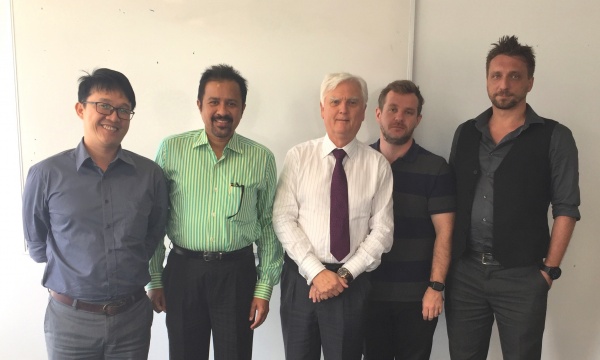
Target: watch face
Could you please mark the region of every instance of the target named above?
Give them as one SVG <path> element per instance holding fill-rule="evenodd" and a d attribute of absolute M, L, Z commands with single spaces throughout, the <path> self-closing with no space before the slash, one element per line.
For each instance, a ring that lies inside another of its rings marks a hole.
<path fill-rule="evenodd" d="M 558 267 L 552 267 L 544 266 L 542 270 L 543 270 L 549 275 L 552 280 L 556 280 L 557 279 L 561 276 L 562 272 L 560 268 Z"/>
<path fill-rule="evenodd" d="M 438 291 L 443 291 L 445 287 L 445 285 L 439 282 L 438 282 L 432 281 L 434 282 L 430 282 L 430 287 L 435 290 Z"/>
<path fill-rule="evenodd" d="M 550 268 L 548 274 L 549 272 L 550 278 L 554 280 L 558 279 L 561 275 L 561 269 L 557 267 L 555 268 Z"/>

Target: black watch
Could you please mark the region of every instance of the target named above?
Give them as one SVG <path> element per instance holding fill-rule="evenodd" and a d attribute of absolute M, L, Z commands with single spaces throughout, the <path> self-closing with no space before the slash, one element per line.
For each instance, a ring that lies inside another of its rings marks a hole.
<path fill-rule="evenodd" d="M 557 279 L 561 276 L 562 272 L 560 268 L 561 267 L 552 267 L 546 266 L 545 264 L 541 264 L 539 269 L 547 273 L 552 280 L 556 280 Z"/>
<path fill-rule="evenodd" d="M 440 291 L 440 292 L 444 290 L 445 289 L 445 285 L 443 283 L 435 281 L 431 281 L 429 284 L 429 288 L 430 286 L 433 290 Z"/>
<path fill-rule="evenodd" d="M 344 267 L 342 267 L 337 270 L 337 272 L 338 276 L 346 280 L 348 284 L 354 279 L 354 278 L 350 271 Z"/>

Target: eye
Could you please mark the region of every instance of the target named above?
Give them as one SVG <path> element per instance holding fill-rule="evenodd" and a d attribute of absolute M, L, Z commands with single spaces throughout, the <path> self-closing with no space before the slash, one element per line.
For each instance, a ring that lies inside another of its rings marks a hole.
<path fill-rule="evenodd" d="M 97 105 L 101 107 L 102 109 L 107 110 L 112 110 L 113 108 L 112 106 L 106 103 L 98 103 Z"/>
<path fill-rule="evenodd" d="M 397 108 L 393 107 L 391 107 L 387 110 L 392 113 L 396 113 L 397 112 Z"/>
<path fill-rule="evenodd" d="M 118 113 L 125 115 L 129 115 L 131 112 L 131 110 L 124 108 L 117 108 Z"/>
<path fill-rule="evenodd" d="M 233 101 L 229 101 L 227 104 L 228 107 L 237 107 L 237 103 Z"/>
<path fill-rule="evenodd" d="M 358 100 L 356 99 L 351 99 L 348 101 L 349 105 L 354 106 L 358 105 Z"/>
<path fill-rule="evenodd" d="M 216 100 L 209 100 L 208 103 L 209 105 L 214 106 L 218 105 L 218 101 Z"/>
<path fill-rule="evenodd" d="M 338 106 L 340 104 L 340 100 L 336 99 L 332 99 L 331 101 L 330 99 L 330 105 L 333 106 Z"/>

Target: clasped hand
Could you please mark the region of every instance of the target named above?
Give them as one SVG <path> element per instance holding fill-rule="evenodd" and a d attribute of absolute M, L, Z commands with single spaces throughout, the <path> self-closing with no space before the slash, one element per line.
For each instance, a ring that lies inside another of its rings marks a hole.
<path fill-rule="evenodd" d="M 325 269 L 314 277 L 309 293 L 309 297 L 313 302 L 313 303 L 322 301 L 340 295 L 348 286 L 346 280 L 338 276 L 335 272 Z"/>

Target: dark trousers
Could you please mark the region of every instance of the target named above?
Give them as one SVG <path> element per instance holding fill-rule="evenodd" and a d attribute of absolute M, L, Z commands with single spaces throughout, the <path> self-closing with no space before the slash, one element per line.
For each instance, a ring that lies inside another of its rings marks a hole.
<path fill-rule="evenodd" d="M 251 323 L 249 317 L 257 276 L 254 257 L 252 253 L 242 259 L 215 261 L 207 261 L 185 257 L 172 251 L 169 256 L 167 264 L 163 272 L 163 280 L 167 310 L 166 321 L 169 339 L 169 351 L 171 360 L 208 359 L 211 331 L 213 336 L 214 360 L 246 360 L 252 358 L 252 348 L 253 332 L 250 328 Z"/>
<path fill-rule="evenodd" d="M 305 278 L 298 273 L 297 266 L 286 261 L 283 267 L 281 286 L 281 304 L 280 311 L 285 353 L 285 359 L 290 360 L 319 360 L 321 356 L 321 346 L 325 360 L 360 360 L 362 356 L 362 346 L 364 338 L 364 312 L 367 298 L 370 288 L 369 274 L 360 274 L 340 296 L 315 303 L 308 297 L 310 287 L 307 283 Z"/>
<path fill-rule="evenodd" d="M 461 258 L 452 265 L 446 284 L 446 317 L 451 359 L 456 360 L 485 360 L 487 357 L 493 322 L 497 322 L 503 356 L 504 360 L 531 360 L 540 359 L 547 304 L 548 284 L 537 266 L 531 266 L 506 269 L 499 265 L 495 266 L 484 265 L 471 258 Z"/>
<path fill-rule="evenodd" d="M 366 331 L 364 355 L 364 360 L 428 360 L 431 354 L 433 338 L 437 324 L 438 318 L 434 318 L 432 321 L 424 320 L 422 313 L 422 302 L 369 301 L 366 318 Z"/>

